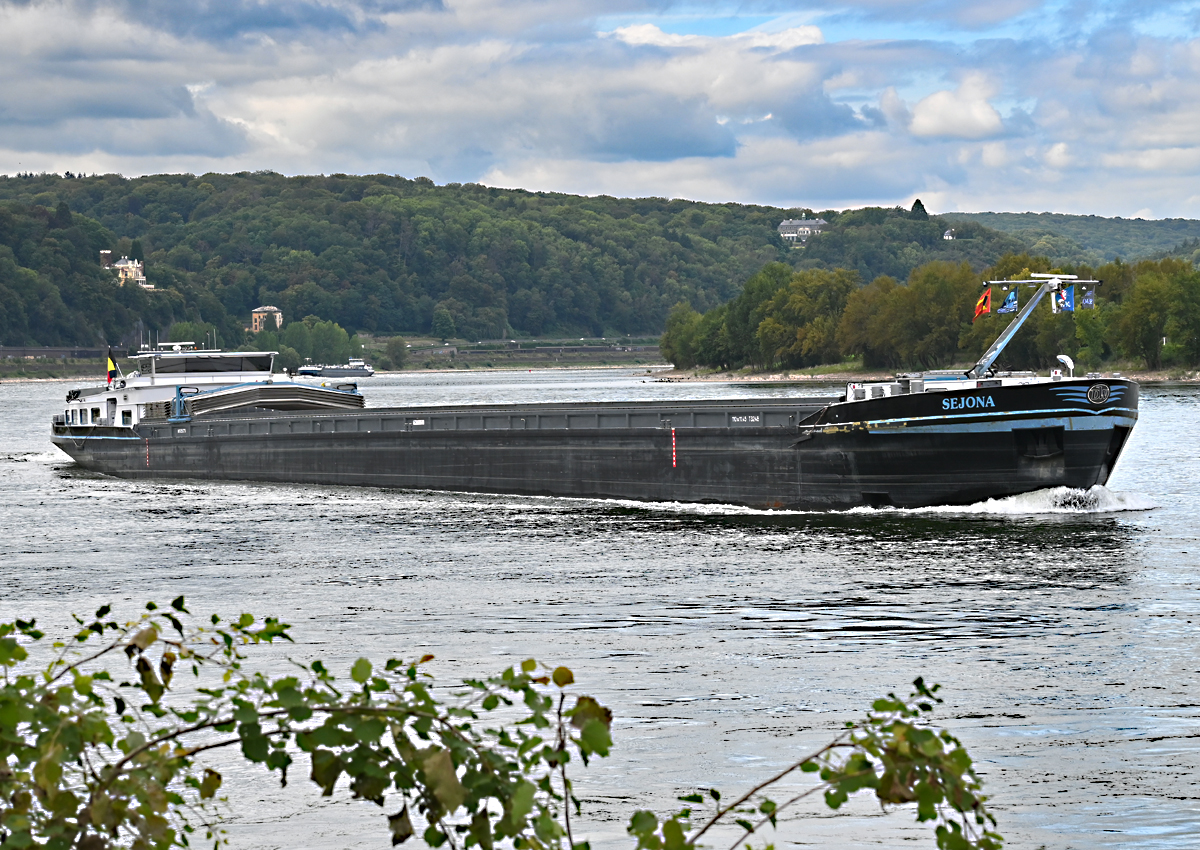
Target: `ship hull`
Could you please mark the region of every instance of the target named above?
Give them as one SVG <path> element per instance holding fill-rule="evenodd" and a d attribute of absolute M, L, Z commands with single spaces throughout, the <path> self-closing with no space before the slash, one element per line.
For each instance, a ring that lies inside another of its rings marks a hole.
<path fill-rule="evenodd" d="M 53 442 L 85 468 L 127 478 L 197 478 L 665 501 L 729 503 L 761 508 L 836 510 L 863 505 L 909 507 L 964 504 L 1058 486 L 1084 489 L 1106 482 L 1137 417 L 1137 385 L 1124 383 L 1115 402 L 1096 406 L 1085 401 L 1090 382 L 1080 382 L 1081 403 L 1033 386 L 991 390 L 992 407 L 969 409 L 959 416 L 939 411 L 943 399 L 964 399 L 980 393 L 928 393 L 844 404 L 775 399 L 758 401 L 385 409 L 346 412 L 198 417 L 188 422 L 159 422 L 83 435 L 83 429 L 55 426 Z"/>

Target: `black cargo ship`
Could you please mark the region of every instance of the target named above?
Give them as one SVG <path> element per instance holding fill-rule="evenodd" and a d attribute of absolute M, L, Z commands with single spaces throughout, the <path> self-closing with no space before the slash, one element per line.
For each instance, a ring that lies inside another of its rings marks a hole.
<path fill-rule="evenodd" d="M 990 372 L 990 363 L 1055 279 L 1043 282 L 1038 294 L 973 370 L 901 376 L 893 381 L 847 385 L 845 396 L 822 398 L 365 409 L 354 384 L 311 387 L 271 375 L 270 353 L 142 352 L 138 372 L 105 388 L 69 393 L 67 408 L 52 424 L 52 442 L 86 468 L 127 478 L 203 478 L 665 501 L 729 503 L 755 507 L 830 510 L 866 505 L 908 507 L 970 503 L 1052 487 L 1088 488 L 1107 481 L 1138 415 L 1138 387 L 1132 381 Z"/>

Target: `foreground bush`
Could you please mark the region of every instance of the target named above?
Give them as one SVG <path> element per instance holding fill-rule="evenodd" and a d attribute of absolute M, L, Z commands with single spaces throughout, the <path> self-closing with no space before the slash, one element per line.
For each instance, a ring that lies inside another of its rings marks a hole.
<path fill-rule="evenodd" d="M 430 847 L 491 849 L 499 842 L 530 850 L 586 848 L 570 820 L 581 811 L 567 768 L 574 761 L 609 756 L 612 713 L 593 698 L 575 693 L 573 673 L 565 667 L 545 668 L 530 659 L 487 680 L 468 680 L 452 691 L 437 690 L 422 667 L 432 656 L 413 661 L 353 662 L 347 679 L 337 679 L 320 660 L 296 668 L 293 675 L 273 677 L 247 667 L 249 650 L 256 644 L 289 640 L 289 626 L 276 620 L 193 618 L 181 596 L 162 609 L 151 602 L 136 620 L 117 622 L 106 605 L 66 640 L 50 641 L 32 620 L 0 623 L 0 847 L 94 850 L 120 846 L 142 850 L 186 846 L 201 836 L 219 846 L 222 775 L 201 760 L 205 751 L 236 746 L 245 760 L 266 766 L 285 786 L 298 759 L 324 796 L 346 787 L 352 797 L 383 806 L 393 846 L 419 834 Z M 727 804 L 715 788 L 682 797 L 687 807 L 661 819 L 649 811 L 634 812 L 627 827 L 639 850 L 680 850 L 696 846 L 717 824 L 737 824 L 744 842 L 797 801 L 818 793 L 836 810 L 855 792 L 870 790 L 884 807 L 914 803 L 918 820 L 932 822 L 938 848 L 1000 848 L 970 757 L 957 739 L 928 725 L 936 692 L 918 679 L 908 700 L 889 695 L 834 740 Z M 796 771 L 817 775 L 810 788 L 780 803 L 765 793 Z"/>

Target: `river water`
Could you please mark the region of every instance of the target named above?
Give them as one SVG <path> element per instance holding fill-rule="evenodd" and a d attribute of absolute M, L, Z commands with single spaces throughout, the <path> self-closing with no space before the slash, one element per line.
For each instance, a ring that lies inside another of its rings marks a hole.
<path fill-rule="evenodd" d="M 186 594 L 193 611 L 274 614 L 295 625 L 294 658 L 324 657 L 343 671 L 353 657 L 434 654 L 433 670 L 445 681 L 493 671 L 529 656 L 572 667 L 581 686 L 609 704 L 616 714 L 614 754 L 578 776 L 586 833 L 598 849 L 628 846 L 623 823 L 636 807 L 671 810 L 676 796 L 699 787 L 746 788 L 820 743 L 886 691 L 904 692 L 915 675 L 942 683 L 946 701 L 939 715 L 974 754 L 1010 848 L 1195 847 L 1200 830 L 1200 465 L 1196 445 L 1199 392 L 1195 387 L 1143 387 L 1141 419 L 1111 482 L 1079 505 L 1045 493 L 956 509 L 855 511 L 839 514 L 764 513 L 735 508 L 320 487 L 193 482 L 127 482 L 84 473 L 48 443 L 48 423 L 70 383 L 0 383 L 0 488 L 5 528 L 0 619 L 34 615 L 47 626 L 110 601 L 131 615 L 144 601 Z M 642 370 L 406 374 L 362 382 L 372 406 L 406 403 L 594 400 L 820 394 L 820 389 L 653 383 Z M 302 781 L 280 791 L 254 771 L 227 764 L 234 849 L 388 847 L 385 821 L 371 804 L 321 799 Z M 933 846 L 932 836 L 904 810 L 886 814 L 858 798 L 834 815 L 815 803 L 782 821 L 777 845 L 835 848 Z"/>

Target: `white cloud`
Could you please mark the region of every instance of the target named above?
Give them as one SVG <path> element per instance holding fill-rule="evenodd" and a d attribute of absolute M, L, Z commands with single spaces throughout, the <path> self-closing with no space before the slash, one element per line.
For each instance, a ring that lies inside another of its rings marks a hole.
<path fill-rule="evenodd" d="M 910 128 L 914 135 L 977 139 L 995 135 L 1003 129 L 1003 122 L 999 113 L 987 100 L 996 94 L 996 89 L 982 73 L 972 73 L 967 76 L 955 91 L 943 90 L 935 92 L 919 101 L 913 109 Z"/>
<path fill-rule="evenodd" d="M 1068 145 L 1062 141 L 1051 146 L 1045 153 L 1044 160 L 1049 167 L 1056 169 L 1064 169 L 1070 167 L 1074 161 Z"/>
<path fill-rule="evenodd" d="M 704 1 L 682 9 L 650 0 L 596 2 L 535 0 L 233 0 L 188 6 L 157 0 L 0 0 L 0 79 L 20 82 L 0 87 L 0 172 L 26 170 L 154 172 L 272 168 L 287 173 L 379 171 L 549 189 L 823 206 L 897 202 L 916 196 L 966 209 L 1040 208 L 1128 215 L 1149 203 L 1163 215 L 1200 215 L 1200 145 L 1200 40 L 1137 35 L 1137 9 L 1115 25 L 1100 6 L 1059 32 L 1045 15 L 1027 29 L 1032 1 L 834 0 L 820 19 L 786 16 L 751 30 L 724 35 L 686 21 L 706 14 Z M 908 27 L 947 34 L 946 40 L 891 37 Z M 856 20 L 854 37 L 836 36 L 839 17 Z M 988 29 L 999 20 L 1011 22 L 1004 32 Z"/>
<path fill-rule="evenodd" d="M 1004 142 L 992 142 L 983 145 L 981 151 L 981 160 L 984 166 L 994 169 L 1001 168 L 1008 164 L 1010 160 L 1008 149 Z"/>
<path fill-rule="evenodd" d="M 815 26 L 792 27 L 776 32 L 745 32 L 719 38 L 707 36 L 666 33 L 653 24 L 639 24 L 619 28 L 608 34 L 630 45 L 648 45 L 677 48 L 684 47 L 707 49 L 723 44 L 744 48 L 762 48 L 775 51 L 787 50 L 806 45 L 821 44 L 824 40 L 820 29 Z"/>

